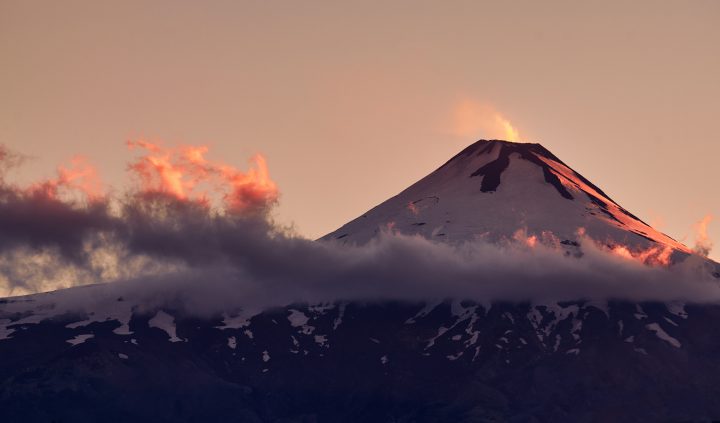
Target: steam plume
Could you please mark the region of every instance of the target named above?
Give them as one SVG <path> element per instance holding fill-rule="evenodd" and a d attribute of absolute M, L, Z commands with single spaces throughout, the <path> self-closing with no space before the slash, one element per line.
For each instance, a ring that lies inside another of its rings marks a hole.
<path fill-rule="evenodd" d="M 707 229 L 710 223 L 713 219 L 713 215 L 707 215 L 694 225 L 696 235 L 694 251 L 699 254 L 703 256 L 707 257 L 712 249 L 713 244 L 709 237 L 708 238 Z"/>
<path fill-rule="evenodd" d="M 477 102 L 472 100 L 464 100 L 457 104 L 454 111 L 452 132 L 456 135 L 466 137 L 482 137 L 490 139 L 500 139 L 510 141 L 520 141 L 520 136 L 518 131 L 501 113 L 494 109 L 491 105 Z"/>

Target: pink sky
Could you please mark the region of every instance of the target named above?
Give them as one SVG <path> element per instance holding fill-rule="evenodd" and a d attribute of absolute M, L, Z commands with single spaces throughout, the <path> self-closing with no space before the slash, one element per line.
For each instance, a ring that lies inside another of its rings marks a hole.
<path fill-rule="evenodd" d="M 301 234 L 314 238 L 333 230 L 422 177 L 475 139 L 511 134 L 522 141 L 539 142 L 599 186 L 620 204 L 675 238 L 694 244 L 693 225 L 709 213 L 720 218 L 719 173 L 720 141 L 715 131 L 720 101 L 720 1 L 688 1 L 516 2 L 500 5 L 488 2 L 408 2 L 130 1 L 0 1 L 0 142 L 33 157 L 16 177 L 27 181 L 47 175 L 80 152 L 98 167 L 103 181 L 121 186 L 131 155 L 124 142 L 141 136 L 171 144 L 209 144 L 209 157 L 243 168 L 254 153 L 263 153 L 281 192 L 278 220 L 294 224 Z M 720 221 L 708 225 L 710 239 L 720 240 Z"/>

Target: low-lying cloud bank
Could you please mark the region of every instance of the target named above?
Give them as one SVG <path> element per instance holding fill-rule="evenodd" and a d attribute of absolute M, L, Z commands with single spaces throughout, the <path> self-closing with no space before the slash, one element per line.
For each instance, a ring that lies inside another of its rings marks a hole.
<path fill-rule="evenodd" d="M 59 196 L 56 190 L 20 188 L 9 184 L 0 175 L 0 294 L 15 295 L 102 282 L 113 283 L 106 291 L 120 295 L 144 297 L 147 302 L 179 301 L 180 306 L 205 312 L 224 307 L 263 307 L 299 302 L 317 302 L 339 300 L 399 300 L 418 301 L 442 298 L 460 298 L 481 301 L 551 301 L 585 299 L 616 299 L 650 301 L 720 302 L 720 284 L 714 262 L 692 255 L 669 267 L 651 266 L 614 254 L 584 237 L 579 247 L 508 240 L 501 244 L 479 241 L 452 246 L 413 236 L 385 232 L 367 245 L 357 246 L 303 239 L 273 224 L 268 217 L 277 195 L 267 197 L 250 184 L 243 187 L 252 196 L 232 199 L 233 203 L 247 205 L 230 210 L 210 206 L 207 201 L 198 201 L 169 193 L 162 189 L 129 191 L 119 198 L 104 196 L 71 200 Z M 76 290 L 80 300 L 88 290 Z"/>

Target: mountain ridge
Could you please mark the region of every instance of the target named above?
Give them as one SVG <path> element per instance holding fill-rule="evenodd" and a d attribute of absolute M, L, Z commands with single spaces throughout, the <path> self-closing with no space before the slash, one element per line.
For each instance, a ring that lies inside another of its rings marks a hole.
<path fill-rule="evenodd" d="M 440 241 L 461 242 L 481 238 L 511 238 L 516 230 L 525 229 L 529 233 L 538 235 L 548 231 L 569 242 L 578 242 L 577 231 L 586 231 L 601 243 L 623 245 L 637 249 L 646 249 L 656 246 L 672 249 L 679 257 L 692 253 L 690 248 L 655 229 L 621 206 L 601 189 L 567 165 L 549 150 L 537 143 L 517 143 L 499 140 L 480 140 L 465 148 L 435 170 L 406 189 L 320 239 L 326 241 L 335 239 L 362 244 L 370 240 L 389 224 L 403 234 L 417 234 Z M 457 227 L 449 236 L 448 227 Z M 472 207 L 476 213 L 462 211 Z M 493 195 L 502 199 L 491 199 Z"/>

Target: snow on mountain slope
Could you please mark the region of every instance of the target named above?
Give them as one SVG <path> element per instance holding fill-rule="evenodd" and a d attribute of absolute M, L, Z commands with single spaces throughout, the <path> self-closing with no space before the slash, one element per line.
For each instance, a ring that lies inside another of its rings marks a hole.
<path fill-rule="evenodd" d="M 416 234 L 444 242 L 457 243 L 479 239 L 494 241 L 514 237 L 518 230 L 540 237 L 550 232 L 567 249 L 577 248 L 583 231 L 593 239 L 610 245 L 617 244 L 637 249 L 659 248 L 671 250 L 677 255 L 685 255 L 691 252 L 687 247 L 650 227 L 609 198 L 605 193 L 540 145 L 481 140 L 468 147 L 435 171 L 399 194 L 321 239 L 360 244 L 367 242 L 388 227 L 405 234 Z M 114 335 L 127 336 L 134 335 L 129 322 L 139 312 L 156 312 L 148 324 L 163 330 L 171 341 L 184 341 L 176 332 L 174 316 L 158 309 L 157 299 L 147 300 L 141 280 L 131 283 L 89 286 L 0 300 L 0 340 L 12 338 L 23 328 L 43 321 L 61 318 L 68 320 L 67 329 L 82 330 L 98 323 L 112 322 Z M 245 328 L 250 317 L 261 312 L 244 310 L 242 315 L 224 322 L 227 328 Z M 302 321 L 304 314 L 296 312 L 290 316 L 292 323 L 311 332 Z"/>
<path fill-rule="evenodd" d="M 480 140 L 465 149 L 439 168 L 410 187 L 321 239 L 361 244 L 366 243 L 384 229 L 391 229 L 406 234 L 417 234 L 436 240 L 455 243 L 481 238 L 492 241 L 512 237 L 519 230 L 526 230 L 528 236 L 550 233 L 569 244 L 577 242 L 579 231 L 598 241 L 611 245 L 623 245 L 633 249 L 670 248 L 675 252 L 690 253 L 688 247 L 651 227 L 613 201 L 610 197 L 539 144 L 516 143 L 496 140 Z"/>

